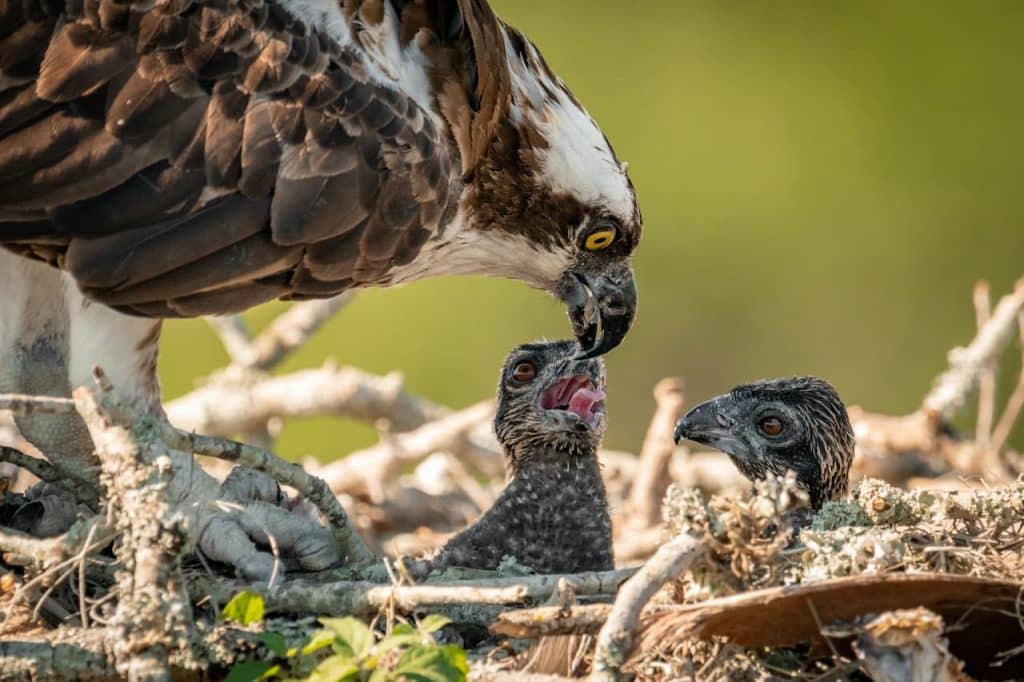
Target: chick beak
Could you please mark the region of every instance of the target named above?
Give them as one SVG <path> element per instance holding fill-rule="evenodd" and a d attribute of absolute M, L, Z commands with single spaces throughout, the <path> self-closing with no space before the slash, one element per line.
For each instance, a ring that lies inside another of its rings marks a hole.
<path fill-rule="evenodd" d="M 733 425 L 733 420 L 725 414 L 720 405 L 721 397 L 703 402 L 692 409 L 677 422 L 674 432 L 674 439 L 677 444 L 683 439 L 687 439 L 710 446 L 716 441 L 731 436 L 730 430 Z"/>

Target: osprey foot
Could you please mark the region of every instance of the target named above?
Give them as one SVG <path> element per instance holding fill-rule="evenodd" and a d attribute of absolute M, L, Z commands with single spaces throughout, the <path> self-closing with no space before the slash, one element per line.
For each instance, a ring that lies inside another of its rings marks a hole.
<path fill-rule="evenodd" d="M 40 482 L 27 489 L 24 494 L 10 494 L 3 502 L 3 506 L 11 515 L 4 520 L 4 525 L 37 538 L 46 538 L 58 536 L 68 530 L 77 518 L 78 504 L 73 494 L 64 488 L 50 483 Z"/>
<path fill-rule="evenodd" d="M 197 548 L 206 558 L 233 566 L 239 577 L 251 581 L 279 583 L 287 570 L 321 571 L 340 564 L 345 557 L 332 532 L 307 511 L 302 503 L 284 495 L 278 483 L 262 473 L 237 466 L 222 484 L 213 491 L 206 485 L 196 486 L 184 500 L 183 506 L 191 505 L 197 515 Z"/>

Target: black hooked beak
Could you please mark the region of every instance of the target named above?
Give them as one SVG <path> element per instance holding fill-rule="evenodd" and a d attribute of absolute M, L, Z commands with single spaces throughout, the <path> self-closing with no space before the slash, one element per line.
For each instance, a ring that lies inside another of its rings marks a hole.
<path fill-rule="evenodd" d="M 579 269 L 569 270 L 559 283 L 560 297 L 566 303 L 573 330 L 581 349 L 575 359 L 589 359 L 605 354 L 619 345 L 630 329 L 636 313 L 637 293 L 632 271 L 627 263 L 597 276 L 591 275 Z"/>
<path fill-rule="evenodd" d="M 674 439 L 677 444 L 683 439 L 687 439 L 707 445 L 713 445 L 718 438 L 728 437 L 730 429 L 734 424 L 733 420 L 720 409 L 721 397 L 703 402 L 692 409 L 677 422 L 674 432 Z"/>

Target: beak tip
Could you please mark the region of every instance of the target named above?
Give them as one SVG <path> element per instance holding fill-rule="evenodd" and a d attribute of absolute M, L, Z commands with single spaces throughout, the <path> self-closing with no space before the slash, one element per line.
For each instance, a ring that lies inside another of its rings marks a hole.
<path fill-rule="evenodd" d="M 676 425 L 674 430 L 673 437 L 675 444 L 678 445 L 685 437 L 685 424 L 683 420 L 680 420 Z"/>
<path fill-rule="evenodd" d="M 590 359 L 606 354 L 621 344 L 631 327 L 636 315 L 636 289 L 631 270 L 626 266 L 626 273 L 615 277 L 604 275 L 598 278 L 570 270 L 560 281 L 557 294 L 567 305 L 574 332 L 581 349 L 575 359 Z"/>

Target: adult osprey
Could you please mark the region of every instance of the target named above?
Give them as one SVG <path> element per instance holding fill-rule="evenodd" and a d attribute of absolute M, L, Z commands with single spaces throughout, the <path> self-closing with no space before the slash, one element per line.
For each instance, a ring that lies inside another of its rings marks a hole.
<path fill-rule="evenodd" d="M 641 219 L 631 182 L 598 127 L 525 37 L 498 19 L 484 0 L 0 0 L 0 245 L 65 269 L 87 298 L 132 315 L 160 318 L 233 313 L 274 298 L 327 297 L 355 287 L 384 286 L 442 274 L 486 274 L 517 278 L 554 293 L 568 304 L 574 328 L 589 357 L 606 352 L 620 343 L 633 321 L 636 295 L 628 259 L 640 237 Z"/>
<path fill-rule="evenodd" d="M 584 356 L 602 355 L 622 341 L 634 317 L 636 295 L 629 259 L 640 237 L 641 221 L 633 188 L 603 134 L 527 40 L 498 19 L 484 0 L 0 0 L 0 247 L 0 331 L 0 392 L 62 394 L 89 381 L 93 365 L 103 366 L 123 403 L 160 412 L 155 358 L 161 318 L 232 313 L 273 298 L 326 297 L 356 287 L 393 285 L 434 275 L 478 273 L 520 278 L 565 300 Z M 267 577 L 275 563 L 248 540 L 253 528 L 268 528 L 285 550 L 291 537 L 303 566 L 329 566 L 339 551 L 257 504 L 248 521 L 220 517 L 210 499 L 273 501 L 273 491 L 250 485 L 224 490 L 181 455 L 175 481 L 199 518 L 200 546 L 210 557 L 232 563 L 248 577 Z M 95 483 L 96 459 L 84 423 L 37 414 L 18 418 L 19 429 L 67 475 Z"/>

